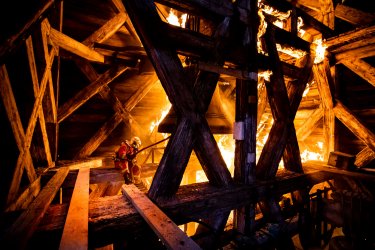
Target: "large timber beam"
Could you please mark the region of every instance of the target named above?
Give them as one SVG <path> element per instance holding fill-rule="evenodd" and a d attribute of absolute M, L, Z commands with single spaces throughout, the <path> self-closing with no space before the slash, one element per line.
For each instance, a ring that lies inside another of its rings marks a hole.
<path fill-rule="evenodd" d="M 354 60 L 350 58 L 350 59 L 343 60 L 342 63 L 344 65 L 359 76 L 368 82 L 375 87 L 375 67 L 374 67 L 362 60 L 358 59 L 354 59 Z"/>

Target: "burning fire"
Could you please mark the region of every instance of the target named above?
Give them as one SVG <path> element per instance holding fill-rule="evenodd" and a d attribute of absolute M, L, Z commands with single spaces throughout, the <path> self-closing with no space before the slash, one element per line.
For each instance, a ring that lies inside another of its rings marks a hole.
<path fill-rule="evenodd" d="M 317 151 L 321 151 L 319 152 L 313 152 L 306 149 L 301 153 L 301 161 L 304 162 L 312 160 L 323 161 L 324 159 L 323 152 L 322 154 L 324 143 L 319 141 L 314 145 L 317 150 Z"/>
<path fill-rule="evenodd" d="M 169 112 L 169 111 L 172 106 L 168 99 L 168 98 L 166 95 L 167 102 L 166 106 L 163 108 L 162 108 L 161 112 L 160 117 L 156 119 L 157 120 L 151 122 L 149 129 L 150 133 L 154 133 L 153 132 L 155 129 L 166 116 Z M 162 136 L 165 137 L 167 136 Z"/>
<path fill-rule="evenodd" d="M 306 31 L 302 29 L 302 27 L 304 24 L 303 19 L 300 17 L 298 17 L 297 22 L 297 26 L 298 34 L 300 37 L 304 37 L 302 36 L 304 35 Z"/>
<path fill-rule="evenodd" d="M 306 55 L 306 52 L 298 49 L 295 49 L 291 47 L 283 47 L 282 45 L 278 44 L 276 44 L 277 48 L 278 51 L 282 52 L 291 56 L 298 59 Z"/>
<path fill-rule="evenodd" d="M 174 26 L 178 26 L 184 28 L 185 28 L 187 16 L 187 14 L 182 14 L 180 18 L 177 17 L 175 10 L 171 9 L 170 10 L 168 17 L 166 19 L 168 23 L 174 25 Z"/>
<path fill-rule="evenodd" d="M 315 56 L 314 63 L 317 64 L 323 61 L 325 57 L 325 51 L 327 47 L 328 46 L 323 45 L 322 43 L 322 39 L 318 39 L 313 42 L 313 43 L 317 45 L 317 46 L 315 50 Z"/>
<path fill-rule="evenodd" d="M 228 135 L 218 135 L 216 139 L 217 139 L 217 143 L 220 150 L 223 158 L 226 164 L 232 175 L 233 175 L 234 167 L 234 158 L 235 146 L 235 142 L 233 138 L 232 140 L 232 137 Z"/>
<path fill-rule="evenodd" d="M 261 77 L 262 77 L 267 81 L 269 82 L 270 80 L 270 78 L 273 73 L 271 70 L 267 70 L 263 71 L 259 71 L 258 74 L 258 78 Z M 258 87 L 259 89 L 259 84 Z"/>

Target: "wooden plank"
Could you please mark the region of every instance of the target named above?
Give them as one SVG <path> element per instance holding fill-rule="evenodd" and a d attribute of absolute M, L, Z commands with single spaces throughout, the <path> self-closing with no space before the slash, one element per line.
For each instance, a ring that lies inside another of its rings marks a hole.
<path fill-rule="evenodd" d="M 329 27 L 330 29 L 334 30 L 334 25 L 335 11 L 332 0 L 319 0 L 320 10 L 321 15 L 322 17 L 321 22 L 325 25 Z"/>
<path fill-rule="evenodd" d="M 66 102 L 59 108 L 58 113 L 58 122 L 60 123 L 89 99 L 96 94 L 101 90 L 103 86 L 107 85 L 123 73 L 130 69 L 124 65 L 116 65 L 102 74 L 102 75 L 89 85 L 87 86 Z"/>
<path fill-rule="evenodd" d="M 103 160 L 102 158 L 92 158 L 90 159 L 86 159 L 82 161 L 78 161 L 70 163 L 63 164 L 64 167 L 69 167 L 70 170 L 75 170 L 85 168 L 98 168 L 102 166 Z"/>
<path fill-rule="evenodd" d="M 368 147 L 366 147 L 362 150 L 356 155 L 355 162 L 354 164 L 359 168 L 366 167 L 366 165 L 367 165 L 375 159 L 375 152 Z"/>
<path fill-rule="evenodd" d="M 52 0 L 47 0 L 41 5 L 29 19 L 25 20 L 23 24 L 19 25 L 19 27 L 21 27 L 16 33 L 11 35 L 7 40 L 6 38 L 4 43 L 0 45 L 0 64 L 3 64 L 7 56 L 13 52 L 19 45 L 23 43 L 25 39 L 29 36 L 30 33 L 32 28 L 42 20 L 41 16 L 42 17 L 46 14 L 48 9 L 53 5 L 54 1 Z"/>
<path fill-rule="evenodd" d="M 59 249 L 63 250 L 78 249 L 88 249 L 88 229 L 89 195 L 89 177 L 90 169 L 84 168 L 79 170 L 75 186 L 73 192 L 62 236 L 60 243 Z"/>
<path fill-rule="evenodd" d="M 7 231 L 2 241 L 2 246 L 6 247 L 7 246 L 16 249 L 25 249 L 28 241 L 36 229 L 56 194 L 68 173 L 70 169 L 66 168 L 59 168 L 56 173 L 50 180 L 35 199 L 30 205 L 17 219 Z"/>
<path fill-rule="evenodd" d="M 91 61 L 97 62 L 104 63 L 104 56 L 96 51 L 66 35 L 51 27 L 48 33 L 51 40 L 53 46 L 58 46 L 72 53 Z"/>
<path fill-rule="evenodd" d="M 375 134 L 362 123 L 347 107 L 343 105 L 340 101 L 336 100 L 337 103 L 334 109 L 335 116 L 355 135 L 360 139 L 373 151 L 375 151 Z"/>
<path fill-rule="evenodd" d="M 342 62 L 340 62 L 359 76 L 368 82 L 375 87 L 375 67 L 374 67 L 362 60 L 358 59 L 345 59 L 347 60 L 342 60 Z"/>
<path fill-rule="evenodd" d="M 91 48 L 93 47 L 95 43 L 101 43 L 105 41 L 118 31 L 126 21 L 128 17 L 126 13 L 122 12 L 121 12 L 115 16 L 108 21 L 101 27 L 92 34 L 81 43 Z"/>
<path fill-rule="evenodd" d="M 148 199 L 146 195 L 141 192 L 138 188 L 133 185 L 123 185 L 122 190 L 125 195 L 129 198 L 134 206 L 141 215 L 166 246 L 169 249 L 177 250 L 175 249 L 202 249 L 191 239 L 166 215 L 153 203 Z"/>

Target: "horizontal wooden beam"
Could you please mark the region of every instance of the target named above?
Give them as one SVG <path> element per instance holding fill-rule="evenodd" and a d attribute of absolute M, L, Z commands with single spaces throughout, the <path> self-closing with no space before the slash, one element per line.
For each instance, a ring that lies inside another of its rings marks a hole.
<path fill-rule="evenodd" d="M 190 238 L 166 215 L 142 192 L 134 185 L 123 185 L 122 190 L 123 194 L 128 198 L 136 209 L 139 214 L 140 214 L 161 240 L 167 248 L 172 250 L 177 249 L 185 250 L 194 249 L 202 249 Z"/>
<path fill-rule="evenodd" d="M 333 174 L 333 177 L 344 176 L 351 178 L 362 180 L 375 181 L 375 175 L 356 171 L 350 171 L 333 167 L 318 161 L 310 161 L 304 163 L 304 168 L 312 170 L 312 169 L 319 170 L 319 171 Z"/>
<path fill-rule="evenodd" d="M 103 162 L 103 158 L 97 157 L 91 157 L 83 160 L 71 161 L 59 161 L 59 167 L 67 167 L 71 170 L 75 170 L 85 168 L 97 168 L 102 166 Z"/>
<path fill-rule="evenodd" d="M 247 205 L 269 196 L 275 196 L 312 186 L 332 178 L 332 174 L 318 171 L 311 171 L 306 174 L 294 174 L 277 177 L 273 180 L 261 182 L 257 182 L 253 185 L 249 186 L 241 185 L 232 186 L 227 188 L 223 187 L 217 187 L 204 183 L 200 183 L 182 186 L 181 185 L 176 195 L 171 199 L 159 202 L 158 205 L 162 210 L 178 224 L 186 223 L 194 219 L 205 217 L 214 212 L 227 211 Z M 105 197 L 93 200 L 90 200 L 90 226 L 93 237 L 101 237 L 102 233 L 108 235 L 109 231 L 113 236 L 114 231 L 126 231 L 131 233 L 142 227 L 142 221 L 136 210 L 131 206 L 129 201 L 124 197 L 119 196 L 115 197 Z"/>
<path fill-rule="evenodd" d="M 56 173 L 50 180 L 35 199 L 30 205 L 17 219 L 7 231 L 6 233 L 0 240 L 2 247 L 11 249 L 25 249 L 27 245 L 28 241 L 36 229 L 56 194 L 69 172 L 69 168 L 59 168 Z"/>

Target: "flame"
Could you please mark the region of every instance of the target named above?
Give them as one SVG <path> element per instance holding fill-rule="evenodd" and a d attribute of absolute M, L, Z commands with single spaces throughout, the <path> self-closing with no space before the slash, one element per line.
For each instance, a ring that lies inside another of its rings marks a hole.
<path fill-rule="evenodd" d="M 282 45 L 278 44 L 276 44 L 277 50 L 298 59 L 306 55 L 306 52 L 298 49 L 295 49 L 291 47 L 283 47 Z"/>
<path fill-rule="evenodd" d="M 234 158 L 235 146 L 235 142 L 230 135 L 217 135 L 217 143 L 223 158 L 226 164 L 232 175 L 233 175 L 234 165 Z"/>
<path fill-rule="evenodd" d="M 306 97 L 309 91 L 311 86 L 315 83 L 314 79 L 311 83 L 307 83 L 307 84 L 302 96 L 305 97 Z"/>
<path fill-rule="evenodd" d="M 261 9 L 259 9 L 258 12 L 260 24 L 259 24 L 257 36 L 257 45 L 258 53 L 262 54 L 266 54 L 266 53 L 263 49 L 262 44 L 260 38 L 265 34 L 267 27 L 267 21 L 266 23 L 265 18 Z"/>
<path fill-rule="evenodd" d="M 298 17 L 297 22 L 297 26 L 298 34 L 300 37 L 304 37 L 302 36 L 304 35 L 306 31 L 302 29 L 302 27 L 304 24 L 302 17 Z"/>
<path fill-rule="evenodd" d="M 203 170 L 197 170 L 196 173 L 196 183 L 205 182 L 209 181 L 208 180 L 207 177 L 204 172 Z"/>
<path fill-rule="evenodd" d="M 303 163 L 307 161 L 313 160 L 322 161 L 324 160 L 323 151 L 322 153 L 323 149 L 324 143 L 320 141 L 319 141 L 314 145 L 314 149 L 318 152 L 313 152 L 306 149 L 301 153 L 301 162 Z"/>
<path fill-rule="evenodd" d="M 166 95 L 167 100 L 167 104 L 163 109 L 162 107 L 161 113 L 159 117 L 159 118 L 154 121 L 151 122 L 149 129 L 150 133 L 152 133 L 155 129 L 166 116 L 169 112 L 169 111 L 172 106 L 172 105 L 169 101 L 167 96 Z M 166 135 L 163 135 L 163 137 L 166 137 Z"/>
<path fill-rule="evenodd" d="M 179 17 L 178 19 L 178 15 L 177 17 L 175 10 L 171 9 L 170 10 L 168 17 L 166 19 L 168 23 L 174 25 L 174 26 L 178 26 L 184 28 L 185 28 L 187 18 L 187 14 L 182 14 L 180 19 Z"/>
<path fill-rule="evenodd" d="M 269 82 L 270 80 L 270 78 L 273 73 L 271 70 L 264 70 L 266 71 L 262 71 L 258 72 L 258 78 L 261 77 L 262 77 L 267 81 Z M 259 85 L 258 86 L 259 88 Z"/>
<path fill-rule="evenodd" d="M 322 44 L 322 39 L 318 39 L 313 42 L 313 43 L 317 45 L 316 49 L 315 50 L 315 56 L 314 63 L 317 64 L 323 61 L 325 57 L 325 51 L 327 47 L 327 46 Z"/>

